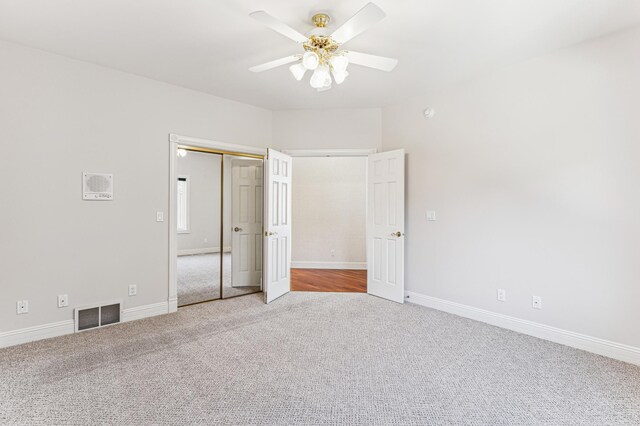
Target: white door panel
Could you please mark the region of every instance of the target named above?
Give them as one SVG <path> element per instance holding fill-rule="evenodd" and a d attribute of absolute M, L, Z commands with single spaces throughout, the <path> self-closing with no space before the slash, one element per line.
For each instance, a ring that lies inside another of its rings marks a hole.
<path fill-rule="evenodd" d="M 232 172 L 232 227 L 231 231 L 232 239 L 232 286 L 236 287 L 247 286 L 259 286 L 262 273 L 262 246 L 263 208 L 263 164 L 256 160 L 239 159 L 233 158 L 231 162 Z"/>
<path fill-rule="evenodd" d="M 264 290 L 266 304 L 290 291 L 291 239 L 291 172 L 292 166 L 291 157 L 269 148 L 267 158 L 265 162 L 266 172 L 265 198 L 267 202 L 265 210 L 266 217 L 264 262 L 265 268 L 264 274 L 265 280 Z"/>
<path fill-rule="evenodd" d="M 380 297 L 401 303 L 404 303 L 404 186 L 405 178 L 404 149 L 369 155 L 368 168 L 367 249 L 367 281 L 368 293 Z"/>

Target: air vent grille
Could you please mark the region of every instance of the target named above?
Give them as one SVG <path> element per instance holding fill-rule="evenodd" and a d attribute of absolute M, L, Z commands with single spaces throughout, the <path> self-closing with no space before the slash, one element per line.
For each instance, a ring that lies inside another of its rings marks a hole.
<path fill-rule="evenodd" d="M 121 322 L 121 301 L 116 302 L 110 302 L 97 305 L 83 307 L 75 309 L 75 319 L 76 331 L 82 331 L 90 329 L 109 325 Z"/>
<path fill-rule="evenodd" d="M 78 313 L 77 326 L 78 331 L 84 330 L 97 327 L 100 325 L 100 308 L 98 307 L 80 310 Z"/>

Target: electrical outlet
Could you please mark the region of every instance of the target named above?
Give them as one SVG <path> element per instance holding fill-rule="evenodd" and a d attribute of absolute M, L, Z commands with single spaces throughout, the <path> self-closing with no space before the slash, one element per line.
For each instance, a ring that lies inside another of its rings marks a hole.
<path fill-rule="evenodd" d="M 60 308 L 67 307 L 68 305 L 68 295 L 64 294 L 66 295 L 58 295 L 58 307 Z"/>
<path fill-rule="evenodd" d="M 129 285 L 128 291 L 128 295 L 131 296 L 136 296 L 137 294 L 137 285 Z"/>
<path fill-rule="evenodd" d="M 503 302 L 507 301 L 506 300 L 506 290 L 504 289 L 497 289 L 497 300 Z"/>
<path fill-rule="evenodd" d="M 24 300 L 20 301 L 17 301 L 16 307 L 17 305 L 17 314 L 24 314 L 28 313 L 28 300 Z"/>
<path fill-rule="evenodd" d="M 331 249 L 330 252 L 331 257 L 335 257 L 335 249 Z"/>
<path fill-rule="evenodd" d="M 204 238 L 203 241 L 204 243 L 208 243 L 208 238 Z"/>
<path fill-rule="evenodd" d="M 532 308 L 537 309 L 542 309 L 542 297 L 540 296 L 532 296 Z"/>

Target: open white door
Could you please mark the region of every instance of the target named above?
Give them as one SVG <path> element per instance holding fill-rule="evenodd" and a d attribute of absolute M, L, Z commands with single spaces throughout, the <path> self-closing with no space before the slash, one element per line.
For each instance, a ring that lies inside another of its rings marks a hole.
<path fill-rule="evenodd" d="M 290 291 L 291 243 L 291 184 L 292 164 L 291 157 L 269 148 L 265 165 L 266 174 L 265 195 L 265 209 L 264 274 L 264 286 L 265 302 L 268 303 Z"/>
<path fill-rule="evenodd" d="M 405 174 L 404 149 L 368 155 L 367 205 L 367 290 L 369 294 L 401 303 L 404 303 L 404 192 Z"/>
<path fill-rule="evenodd" d="M 232 275 L 231 285 L 235 287 L 252 286 L 259 286 L 262 273 L 263 213 L 263 168 L 262 161 L 233 158 L 231 161 L 232 175 L 231 187 L 232 191 L 232 210 L 231 217 L 232 227 L 231 231 Z"/>

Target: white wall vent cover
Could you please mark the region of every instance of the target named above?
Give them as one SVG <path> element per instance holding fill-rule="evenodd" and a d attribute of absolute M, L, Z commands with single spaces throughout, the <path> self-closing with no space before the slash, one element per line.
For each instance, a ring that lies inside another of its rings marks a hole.
<path fill-rule="evenodd" d="M 109 325 L 121 322 L 121 301 L 115 301 L 111 302 L 106 302 L 98 305 L 86 306 L 75 309 L 75 330 L 76 332 Z"/>
<path fill-rule="evenodd" d="M 83 200 L 98 200 L 109 201 L 113 200 L 113 174 L 85 173 L 83 175 Z"/>

